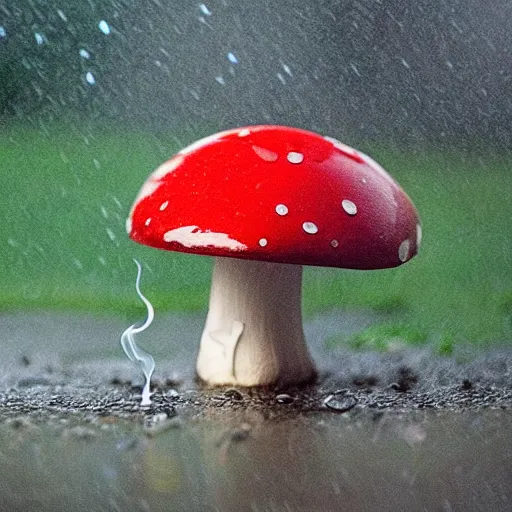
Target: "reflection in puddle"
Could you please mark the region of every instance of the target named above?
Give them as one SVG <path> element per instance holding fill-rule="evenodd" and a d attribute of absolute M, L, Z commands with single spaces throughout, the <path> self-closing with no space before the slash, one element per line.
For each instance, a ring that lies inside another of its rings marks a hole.
<path fill-rule="evenodd" d="M 151 438 L 127 425 L 116 424 L 88 429 L 89 435 L 79 434 L 85 428 L 8 426 L 0 427 L 2 485 L 0 489 L 0 500 L 6 510 L 149 510 L 218 511 L 265 510 L 280 511 L 381 510 L 408 510 L 506 510 L 512 498 L 509 479 L 512 469 L 512 417 L 502 410 L 460 413 L 359 414 L 349 417 L 337 414 L 319 414 L 280 421 L 268 421 L 255 411 L 186 423 Z"/>

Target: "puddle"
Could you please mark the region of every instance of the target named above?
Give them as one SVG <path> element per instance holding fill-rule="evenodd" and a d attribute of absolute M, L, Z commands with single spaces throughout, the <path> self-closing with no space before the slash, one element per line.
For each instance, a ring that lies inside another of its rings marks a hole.
<path fill-rule="evenodd" d="M 502 411 L 454 413 L 415 412 L 404 415 L 395 413 L 367 413 L 349 417 L 326 413 L 277 421 L 267 421 L 262 413 L 245 411 L 217 418 L 178 423 L 154 436 L 145 435 L 142 429 L 105 419 L 92 426 L 53 423 L 44 426 L 16 423 L 0 427 L 0 465 L 2 476 L 0 499 L 3 509 L 13 511 L 105 510 L 144 511 L 247 511 L 420 510 L 478 510 L 509 511 L 512 498 L 510 479 L 512 472 L 512 415 Z"/>

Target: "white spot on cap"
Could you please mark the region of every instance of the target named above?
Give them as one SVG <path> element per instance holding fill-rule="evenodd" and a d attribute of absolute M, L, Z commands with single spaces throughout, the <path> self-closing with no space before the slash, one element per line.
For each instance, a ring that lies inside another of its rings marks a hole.
<path fill-rule="evenodd" d="M 238 134 L 239 137 L 245 137 L 251 134 L 249 129 L 243 129 L 239 131 Z"/>
<path fill-rule="evenodd" d="M 259 244 L 262 248 L 263 247 L 267 246 L 268 242 L 268 240 L 264 238 L 262 238 L 259 240 Z"/>
<path fill-rule="evenodd" d="M 278 154 L 271 150 L 266 149 L 258 146 L 253 145 L 252 148 L 257 155 L 264 160 L 270 162 L 275 162 L 278 158 Z"/>
<path fill-rule="evenodd" d="M 222 248 L 237 251 L 241 251 L 247 249 L 247 246 L 236 240 L 232 239 L 225 233 L 218 233 L 207 231 L 203 232 L 199 230 L 198 226 L 186 226 L 168 231 L 164 234 L 164 242 L 176 242 L 188 248 L 197 247 L 206 247 L 210 246 L 218 248 Z"/>
<path fill-rule="evenodd" d="M 167 207 L 169 203 L 169 201 L 166 201 L 162 203 L 159 208 L 161 210 L 159 211 L 164 211 Z"/>
<path fill-rule="evenodd" d="M 416 241 L 417 249 L 419 249 L 421 245 L 422 239 L 422 228 L 420 224 L 417 224 L 416 227 Z"/>
<path fill-rule="evenodd" d="M 278 204 L 275 209 L 276 213 L 281 216 L 284 216 L 288 214 L 288 210 L 289 211 L 287 206 L 283 204 Z"/>
<path fill-rule="evenodd" d="M 338 240 L 334 239 L 330 241 L 330 243 L 333 248 L 337 248 L 339 245 L 339 244 Z"/>
<path fill-rule="evenodd" d="M 302 226 L 304 231 L 309 234 L 316 234 L 318 231 L 318 227 L 312 222 L 304 222 Z"/>
<path fill-rule="evenodd" d="M 400 261 L 405 262 L 409 258 L 410 242 L 407 238 L 406 240 L 405 240 L 401 243 L 399 247 L 398 254 Z"/>
<path fill-rule="evenodd" d="M 345 198 L 342 202 L 342 207 L 345 212 L 349 215 L 356 215 L 357 213 L 357 207 L 353 201 L 346 199 Z"/>
<path fill-rule="evenodd" d="M 287 156 L 287 160 L 291 163 L 294 164 L 298 164 L 302 163 L 304 159 L 304 155 L 302 153 L 296 152 L 289 152 Z"/>

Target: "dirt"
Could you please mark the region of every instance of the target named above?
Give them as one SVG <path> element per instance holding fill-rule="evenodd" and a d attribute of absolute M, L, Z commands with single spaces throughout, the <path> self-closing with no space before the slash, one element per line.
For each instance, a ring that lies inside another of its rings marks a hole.
<path fill-rule="evenodd" d="M 451 357 L 436 356 L 432 347 L 404 348 L 388 353 L 351 351 L 345 348 L 326 348 L 325 339 L 330 335 L 371 321 L 370 313 L 362 312 L 351 315 L 341 313 L 314 318 L 305 325 L 311 351 L 319 369 L 319 378 L 314 384 L 300 388 L 240 389 L 231 388 L 203 389 L 194 379 L 195 339 L 199 338 L 202 321 L 201 315 L 168 317 L 155 326 L 152 336 L 147 336 L 145 347 L 155 354 L 157 369 L 152 382 L 153 404 L 147 408 L 140 405 L 141 375 L 125 358 L 117 344 L 124 322 L 105 318 L 46 315 L 4 315 L 4 322 L 10 326 L 4 352 L 3 389 L 0 393 L 0 419 L 26 416 L 44 421 L 49 417 L 70 414 L 84 418 L 112 416 L 140 421 L 145 416 L 163 413 L 191 418 L 217 413 L 252 409 L 262 411 L 269 417 L 276 417 L 319 412 L 356 415 L 365 412 L 373 414 L 386 410 L 401 411 L 423 409 L 464 411 L 469 409 L 496 408 L 507 410 L 512 409 L 512 349 L 503 345 L 484 350 L 462 345 Z M 169 326 L 180 335 L 169 341 Z M 166 351 L 175 355 L 170 360 Z"/>

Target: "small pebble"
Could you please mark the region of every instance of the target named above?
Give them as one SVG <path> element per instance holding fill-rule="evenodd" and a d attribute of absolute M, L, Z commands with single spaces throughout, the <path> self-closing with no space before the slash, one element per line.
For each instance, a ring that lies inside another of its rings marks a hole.
<path fill-rule="evenodd" d="M 235 388 L 230 388 L 226 390 L 225 389 L 224 396 L 232 400 L 233 401 L 242 401 L 243 399 L 243 395 Z"/>
<path fill-rule="evenodd" d="M 323 402 L 324 406 L 331 410 L 339 413 L 343 413 L 348 411 L 355 407 L 357 403 L 356 398 L 351 395 L 346 394 L 342 395 L 329 395 Z"/>
<path fill-rule="evenodd" d="M 281 404 L 290 404 L 294 402 L 294 398 L 291 395 L 282 393 L 284 394 L 279 394 L 275 397 L 277 402 Z"/>

